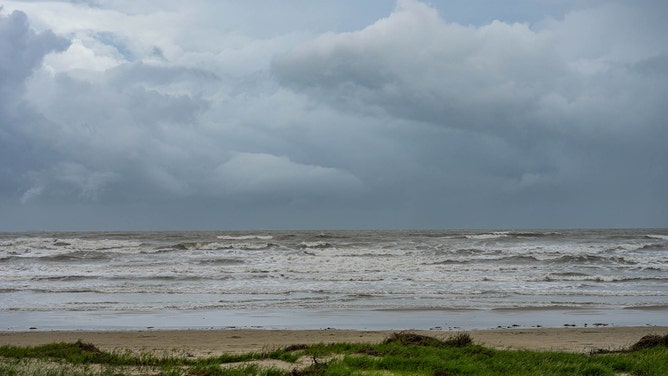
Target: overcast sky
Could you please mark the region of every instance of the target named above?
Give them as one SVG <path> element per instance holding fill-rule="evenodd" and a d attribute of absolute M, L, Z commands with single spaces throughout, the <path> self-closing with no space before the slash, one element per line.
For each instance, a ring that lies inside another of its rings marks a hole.
<path fill-rule="evenodd" d="M 668 2 L 661 0 L 616 1 L 574 0 L 373 0 L 138 1 L 134 0 L 0 1 L 0 230 L 297 229 L 362 228 L 493 228 L 668 227 Z"/>

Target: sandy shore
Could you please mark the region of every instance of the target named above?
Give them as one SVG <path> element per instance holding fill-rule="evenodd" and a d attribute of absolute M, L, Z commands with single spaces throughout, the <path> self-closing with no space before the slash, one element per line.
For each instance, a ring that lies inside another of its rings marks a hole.
<path fill-rule="evenodd" d="M 73 342 L 79 340 L 94 344 L 100 348 L 108 350 L 129 349 L 135 351 L 150 351 L 186 353 L 196 356 L 213 356 L 225 353 L 239 353 L 264 351 L 295 344 L 330 343 L 337 342 L 378 343 L 388 337 L 394 331 L 318 330 L 274 330 L 252 329 L 227 329 L 223 330 L 155 330 L 133 331 L 60 331 L 0 332 L 0 345 L 36 345 L 57 342 Z M 548 328 L 483 330 L 469 331 L 476 343 L 498 348 L 515 349 L 554 350 L 576 352 L 587 352 L 593 349 L 618 349 L 631 345 L 647 334 L 668 334 L 668 327 L 647 327 L 563 328 Z M 444 331 L 415 331 L 419 333 L 439 338 L 448 338 L 456 332 Z"/>

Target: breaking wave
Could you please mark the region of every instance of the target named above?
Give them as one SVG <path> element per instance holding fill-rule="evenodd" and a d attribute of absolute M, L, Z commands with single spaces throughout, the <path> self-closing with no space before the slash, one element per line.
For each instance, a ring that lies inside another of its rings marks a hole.
<path fill-rule="evenodd" d="M 216 237 L 218 238 L 216 239 L 225 240 L 272 240 L 274 236 L 268 235 L 221 235 Z"/>
<path fill-rule="evenodd" d="M 82 307 L 100 309 L 111 305 L 96 302 L 116 302 L 115 307 L 142 307 L 145 300 L 156 300 L 156 305 L 181 309 L 206 306 L 281 307 L 311 307 L 330 309 L 364 307 L 398 309 L 409 309 L 416 306 L 451 307 L 478 309 L 558 303 L 582 307 L 593 305 L 640 306 L 664 305 L 668 298 L 668 230 L 639 230 L 485 231 L 281 231 L 246 233 L 197 232 L 109 233 L 0 234 L 0 311 L 22 310 L 27 308 L 65 310 Z"/>

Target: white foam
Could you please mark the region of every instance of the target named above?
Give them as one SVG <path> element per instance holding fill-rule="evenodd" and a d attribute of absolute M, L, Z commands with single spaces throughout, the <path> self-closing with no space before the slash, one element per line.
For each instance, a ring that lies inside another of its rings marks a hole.
<path fill-rule="evenodd" d="M 305 248 L 326 248 L 331 246 L 328 242 L 320 241 L 316 241 L 312 242 L 301 242 L 298 247 Z"/>
<path fill-rule="evenodd" d="M 475 239 L 479 240 L 494 239 L 502 238 L 506 237 L 510 235 L 510 233 L 505 231 L 501 231 L 503 232 L 495 232 L 479 234 L 474 234 L 466 235 L 464 236 L 468 239 Z"/>
<path fill-rule="evenodd" d="M 216 239 L 225 240 L 269 240 L 273 239 L 273 236 L 269 235 L 241 235 L 237 236 L 229 235 L 221 235 L 216 237 L 218 238 Z"/>
<path fill-rule="evenodd" d="M 198 309 L 211 306 L 230 307 L 313 307 L 327 309 L 334 307 L 385 307 L 399 309 L 410 307 L 418 303 L 446 307 L 458 306 L 474 309 L 549 303 L 560 296 L 568 296 L 575 306 L 594 301 L 598 304 L 645 305 L 665 303 L 668 293 L 664 275 L 668 267 L 668 256 L 662 246 L 638 249 L 639 245 L 661 242 L 645 237 L 646 231 L 618 237 L 580 232 L 571 237 L 567 234 L 557 239 L 542 237 L 519 238 L 508 232 L 446 232 L 427 236 L 388 232 L 334 233 L 325 240 L 316 233 L 297 233 L 282 236 L 260 233 L 244 235 L 199 236 L 193 233 L 173 234 L 163 237 L 159 234 L 133 235 L 129 240 L 118 236 L 107 239 L 93 234 L 44 237 L 3 238 L 0 245 L 0 310 L 25 309 L 36 294 L 48 295 L 48 300 L 41 300 L 39 308 L 62 310 L 99 307 L 137 309 L 149 307 L 169 307 L 175 309 Z M 184 247 L 162 247 L 176 240 Z M 629 292 L 635 292 L 643 298 L 637 302 Z M 606 302 L 608 296 L 620 296 L 613 301 Z M 156 299 L 155 305 L 144 301 Z M 134 241 L 141 236 L 145 241 Z"/>

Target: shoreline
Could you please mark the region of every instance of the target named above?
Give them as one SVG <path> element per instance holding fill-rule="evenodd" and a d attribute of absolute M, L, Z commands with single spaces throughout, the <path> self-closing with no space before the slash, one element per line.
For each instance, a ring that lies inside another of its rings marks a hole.
<path fill-rule="evenodd" d="M 0 331 L 12 332 L 43 331 L 137 331 L 150 329 L 163 330 L 259 329 L 268 330 L 315 330 L 333 328 L 344 330 L 371 331 L 429 330 L 458 331 L 484 330 L 506 328 L 552 328 L 575 327 L 580 328 L 604 326 L 615 327 L 627 327 L 668 326 L 668 307 L 662 306 L 654 309 L 636 310 L 632 309 L 560 308 L 531 309 L 521 308 L 484 310 L 444 309 L 404 309 L 368 310 L 322 309 L 184 310 L 146 311 L 18 311 L 0 312 Z"/>
<path fill-rule="evenodd" d="M 79 340 L 87 343 L 91 343 L 104 350 L 166 352 L 198 357 L 217 356 L 223 354 L 236 354 L 265 351 L 298 344 L 333 343 L 341 342 L 360 343 L 378 343 L 399 330 L 356 330 L 334 329 L 299 330 L 251 329 L 193 329 L 171 330 L 148 329 L 142 330 L 88 331 L 83 330 L 47 331 L 22 331 L 0 332 L 0 345 L 33 346 L 57 342 L 75 342 Z M 632 345 L 648 334 L 668 335 L 668 326 L 660 326 L 626 327 L 607 327 L 522 328 L 456 331 L 432 330 L 408 330 L 411 332 L 443 339 L 450 337 L 459 332 L 468 332 L 476 344 L 501 349 L 578 352 L 584 353 L 599 349 L 620 349 Z"/>

